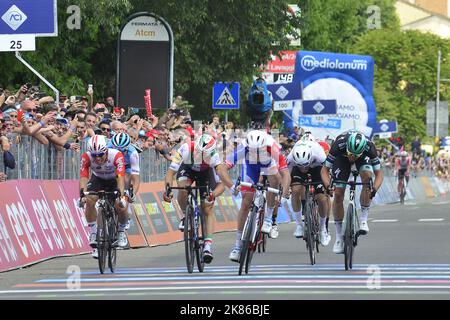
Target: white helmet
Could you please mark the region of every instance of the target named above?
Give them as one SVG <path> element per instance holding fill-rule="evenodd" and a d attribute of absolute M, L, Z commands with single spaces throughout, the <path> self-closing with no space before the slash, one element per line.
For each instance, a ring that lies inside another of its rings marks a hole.
<path fill-rule="evenodd" d="M 408 156 L 408 152 L 406 151 L 402 151 L 400 154 L 401 157 L 407 157 Z"/>
<path fill-rule="evenodd" d="M 102 135 L 95 135 L 90 139 L 88 147 L 88 151 L 94 154 L 104 153 L 107 152 L 108 148 L 107 146 L 106 137 Z"/>
<path fill-rule="evenodd" d="M 263 131 L 253 130 L 249 132 L 248 132 L 246 140 L 248 147 L 252 149 L 256 149 L 261 148 L 265 146 L 268 139 L 267 134 L 267 133 Z"/>
<path fill-rule="evenodd" d="M 311 148 L 309 145 L 305 144 L 298 144 L 300 145 L 295 145 L 292 151 L 292 157 L 295 163 L 300 166 L 305 167 L 309 166 L 311 162 L 312 155 Z"/>
<path fill-rule="evenodd" d="M 203 134 L 195 140 L 195 151 L 203 153 L 207 155 L 212 155 L 212 154 L 216 149 L 216 141 L 211 135 L 207 134 Z"/>
<path fill-rule="evenodd" d="M 310 131 L 305 132 L 302 136 L 301 135 L 300 141 L 315 141 L 315 138 Z"/>

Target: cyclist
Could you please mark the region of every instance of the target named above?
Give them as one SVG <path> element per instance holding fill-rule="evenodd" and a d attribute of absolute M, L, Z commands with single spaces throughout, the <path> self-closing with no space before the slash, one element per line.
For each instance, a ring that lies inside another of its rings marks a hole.
<path fill-rule="evenodd" d="M 379 189 L 383 180 L 383 175 L 375 144 L 367 138 L 361 132 L 354 130 L 350 130 L 339 135 L 332 145 L 321 173 L 324 186 L 330 195 L 334 195 L 334 199 L 332 207 L 335 222 L 336 232 L 336 241 L 333 248 L 333 252 L 338 254 L 344 252 L 344 247 L 342 231 L 342 222 L 344 215 L 344 207 L 343 203 L 346 186 L 337 184 L 334 193 L 331 187 L 330 170 L 334 179 L 347 181 L 350 175 L 352 166 L 354 163 L 360 174 L 363 183 L 368 183 L 374 174 L 375 180 L 371 191 L 368 185 L 364 185 L 360 198 L 361 207 L 360 226 L 360 234 L 367 234 L 369 230 L 367 222 L 371 200 Z"/>
<path fill-rule="evenodd" d="M 409 175 L 411 167 L 411 159 L 408 155 L 408 151 L 402 151 L 401 153 L 400 151 L 400 156 L 396 161 L 396 170 L 398 178 L 398 193 L 400 194 L 402 189 L 404 185 L 404 178 L 406 181 L 406 186 L 409 182 Z"/>
<path fill-rule="evenodd" d="M 117 149 L 123 154 L 125 162 L 125 194 L 127 197 L 129 203 L 135 202 L 136 196 L 139 190 L 140 184 L 140 178 L 139 153 L 136 149 L 131 143 L 131 137 L 126 133 L 121 132 L 116 134 L 112 136 L 111 140 L 108 145 L 109 148 Z M 126 229 L 129 229 L 130 219 L 128 221 Z"/>
<path fill-rule="evenodd" d="M 88 222 L 90 233 L 89 241 L 92 248 L 94 248 L 93 257 L 97 259 L 98 255 L 96 248 L 98 243 L 96 237 L 97 231 L 97 212 L 95 207 L 98 197 L 93 195 L 84 196 L 84 191 L 114 191 L 118 189 L 120 195 L 116 200 L 115 206 L 119 217 L 118 241 L 117 244 L 120 247 L 126 247 L 128 243 L 125 231 L 126 224 L 128 219 L 127 210 L 127 201 L 124 193 L 125 185 L 125 161 L 123 155 L 120 151 L 108 148 L 105 137 L 101 135 L 94 135 L 90 140 L 88 146 L 88 151 L 81 156 L 80 175 L 80 199 L 79 203 L 82 208 L 86 203 L 85 213 L 86 221 Z"/>
<path fill-rule="evenodd" d="M 234 187 L 225 165 L 222 162 L 216 148 L 216 141 L 211 135 L 203 134 L 195 140 L 185 143 L 175 152 L 165 178 L 166 191 L 163 196 L 165 202 L 171 202 L 172 195 L 168 193 L 167 187 L 171 187 L 173 179 L 176 173 L 177 184 L 179 188 L 189 186 L 194 182 L 199 186 L 203 187 L 209 185 L 211 192 L 206 195 L 206 188 L 201 188 L 200 192 L 201 198 L 201 209 L 205 216 L 206 226 L 203 254 L 204 263 L 210 263 L 213 259 L 212 248 L 213 240 L 212 236 L 214 229 L 213 207 L 216 197 L 220 196 L 224 191 L 224 185 L 230 188 Z M 187 190 L 179 190 L 177 197 L 178 203 L 184 214 L 187 204 Z M 178 228 L 182 231 L 184 230 L 184 215 Z"/>
<path fill-rule="evenodd" d="M 313 183 L 322 183 L 321 172 L 322 167 L 326 159 L 325 153 L 321 145 L 315 141 L 307 141 L 295 145 L 293 149 L 287 158 L 288 165 L 291 176 L 292 182 L 304 182 L 310 173 Z M 317 202 L 320 218 L 320 241 L 323 246 L 327 246 L 331 239 L 326 230 L 326 221 L 327 215 L 330 209 L 329 206 L 328 195 L 326 195 L 322 184 L 315 186 L 314 195 Z M 291 201 L 295 216 L 297 226 L 294 235 L 297 239 L 303 237 L 302 207 L 301 202 L 301 198 L 304 202 L 306 189 L 305 186 L 296 185 L 291 187 L 292 193 L 292 197 Z"/>
<path fill-rule="evenodd" d="M 243 181 L 255 184 L 258 183 L 260 175 L 267 176 L 270 187 L 279 188 L 280 183 L 278 173 L 280 174 L 283 193 L 281 200 L 282 205 L 286 202 L 289 197 L 290 176 L 287 167 L 286 160 L 275 140 L 264 131 L 253 130 L 248 132 L 246 139 L 239 144 L 233 154 L 228 156 L 226 162 L 229 169 L 239 162 L 244 162 L 242 169 L 242 173 Z M 238 213 L 237 224 L 236 242 L 229 256 L 230 260 L 238 263 L 242 245 L 242 233 L 247 216 L 253 200 L 255 190 L 247 187 L 242 187 L 241 190 L 243 194 L 242 204 Z M 264 221 L 261 232 L 269 234 L 272 228 L 272 219 L 275 203 L 275 194 L 268 193 Z"/>

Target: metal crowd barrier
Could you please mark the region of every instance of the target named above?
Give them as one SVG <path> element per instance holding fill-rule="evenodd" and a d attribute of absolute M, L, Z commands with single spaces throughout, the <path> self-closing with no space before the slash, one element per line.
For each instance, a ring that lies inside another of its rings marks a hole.
<path fill-rule="evenodd" d="M 73 179 L 79 179 L 80 163 L 81 154 L 86 150 L 86 146 L 82 144 L 80 153 L 70 150 L 65 150 L 59 151 L 51 144 L 47 146 L 41 144 L 31 137 L 23 136 L 21 142 L 18 144 L 13 143 L 10 150 L 16 160 L 16 168 L 13 170 L 8 169 L 6 172 L 9 180 L 20 179 L 35 179 L 50 180 Z M 140 176 L 141 182 L 154 182 L 164 180 L 169 164 L 169 162 L 153 149 L 140 152 Z M 233 178 L 237 178 L 240 171 L 238 165 L 230 173 Z M 1 164 L 3 169 L 3 160 Z"/>

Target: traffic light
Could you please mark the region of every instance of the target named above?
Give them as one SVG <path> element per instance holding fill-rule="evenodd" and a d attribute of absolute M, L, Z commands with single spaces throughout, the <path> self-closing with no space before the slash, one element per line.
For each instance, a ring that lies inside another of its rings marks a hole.
<path fill-rule="evenodd" d="M 404 146 L 405 142 L 403 137 L 399 136 L 393 137 L 395 136 L 391 136 L 390 138 L 390 142 L 396 146 L 400 147 Z"/>

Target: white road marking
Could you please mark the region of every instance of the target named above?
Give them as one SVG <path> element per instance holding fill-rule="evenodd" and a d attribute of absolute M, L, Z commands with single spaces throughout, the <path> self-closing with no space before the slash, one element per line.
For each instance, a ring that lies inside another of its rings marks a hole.
<path fill-rule="evenodd" d="M 436 219 L 420 219 L 417 221 L 422 222 L 437 222 L 445 220 L 442 218 L 438 218 Z"/>
<path fill-rule="evenodd" d="M 372 220 L 372 222 L 398 222 L 398 219 L 385 219 L 383 220 Z"/>

